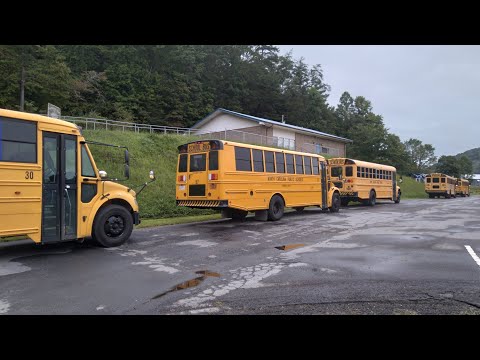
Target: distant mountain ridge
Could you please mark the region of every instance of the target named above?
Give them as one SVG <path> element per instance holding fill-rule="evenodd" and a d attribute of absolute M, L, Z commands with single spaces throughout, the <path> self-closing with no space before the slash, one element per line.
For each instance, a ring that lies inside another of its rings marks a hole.
<path fill-rule="evenodd" d="M 466 156 L 472 161 L 473 167 L 473 173 L 478 174 L 480 174 L 480 147 L 478 148 L 471 149 L 459 154 L 455 155 L 455 157 L 459 158 L 462 156 Z"/>

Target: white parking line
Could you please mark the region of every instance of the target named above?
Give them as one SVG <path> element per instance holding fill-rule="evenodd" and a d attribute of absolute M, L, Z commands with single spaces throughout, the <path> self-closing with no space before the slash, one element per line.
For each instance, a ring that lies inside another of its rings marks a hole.
<path fill-rule="evenodd" d="M 476 254 L 472 248 L 468 245 L 464 245 L 467 250 L 477 264 L 478 265 L 480 266 L 480 259 Z"/>

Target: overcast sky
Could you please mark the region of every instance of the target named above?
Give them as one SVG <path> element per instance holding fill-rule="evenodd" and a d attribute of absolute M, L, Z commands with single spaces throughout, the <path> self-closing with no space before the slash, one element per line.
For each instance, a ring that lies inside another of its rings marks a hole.
<path fill-rule="evenodd" d="M 388 46 L 384 45 L 372 46 L 355 45 L 351 46 L 336 45 L 279 45 L 282 55 L 293 49 L 293 58 L 297 59 L 303 57 L 308 65 L 321 64 L 325 82 L 331 86 L 329 104 L 336 106 L 342 93 L 347 90 L 352 97 L 363 96 L 372 103 L 374 113 L 382 115 L 386 126 L 403 141 L 416 138 L 435 147 L 437 156 L 452 155 L 480 146 L 480 121 L 478 121 L 480 108 L 480 46 Z"/>

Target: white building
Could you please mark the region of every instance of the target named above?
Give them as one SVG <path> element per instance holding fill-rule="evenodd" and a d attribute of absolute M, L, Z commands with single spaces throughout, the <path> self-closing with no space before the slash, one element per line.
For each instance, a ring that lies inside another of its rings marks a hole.
<path fill-rule="evenodd" d="M 299 151 L 328 154 L 335 156 L 346 157 L 346 145 L 353 142 L 352 140 L 310 129 L 305 128 L 273 120 L 257 117 L 219 108 L 192 126 L 192 129 L 198 129 L 198 134 L 207 134 L 210 138 L 214 138 L 258 144 L 269 146 L 276 146 Z"/>

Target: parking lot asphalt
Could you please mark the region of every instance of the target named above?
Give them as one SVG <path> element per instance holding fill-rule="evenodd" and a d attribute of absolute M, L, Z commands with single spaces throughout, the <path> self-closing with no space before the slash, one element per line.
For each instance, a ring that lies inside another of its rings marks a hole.
<path fill-rule="evenodd" d="M 337 213 L 325 213 L 316 208 L 306 209 L 301 213 L 289 212 L 278 222 L 258 222 L 249 216 L 244 223 L 228 219 L 135 230 L 127 243 L 117 248 L 103 249 L 90 242 L 37 246 L 25 241 L 0 245 L 0 314 L 300 314 L 480 314 L 480 197 L 469 198 L 404 200 L 399 204 L 380 202 L 374 207 L 350 206 Z"/>

